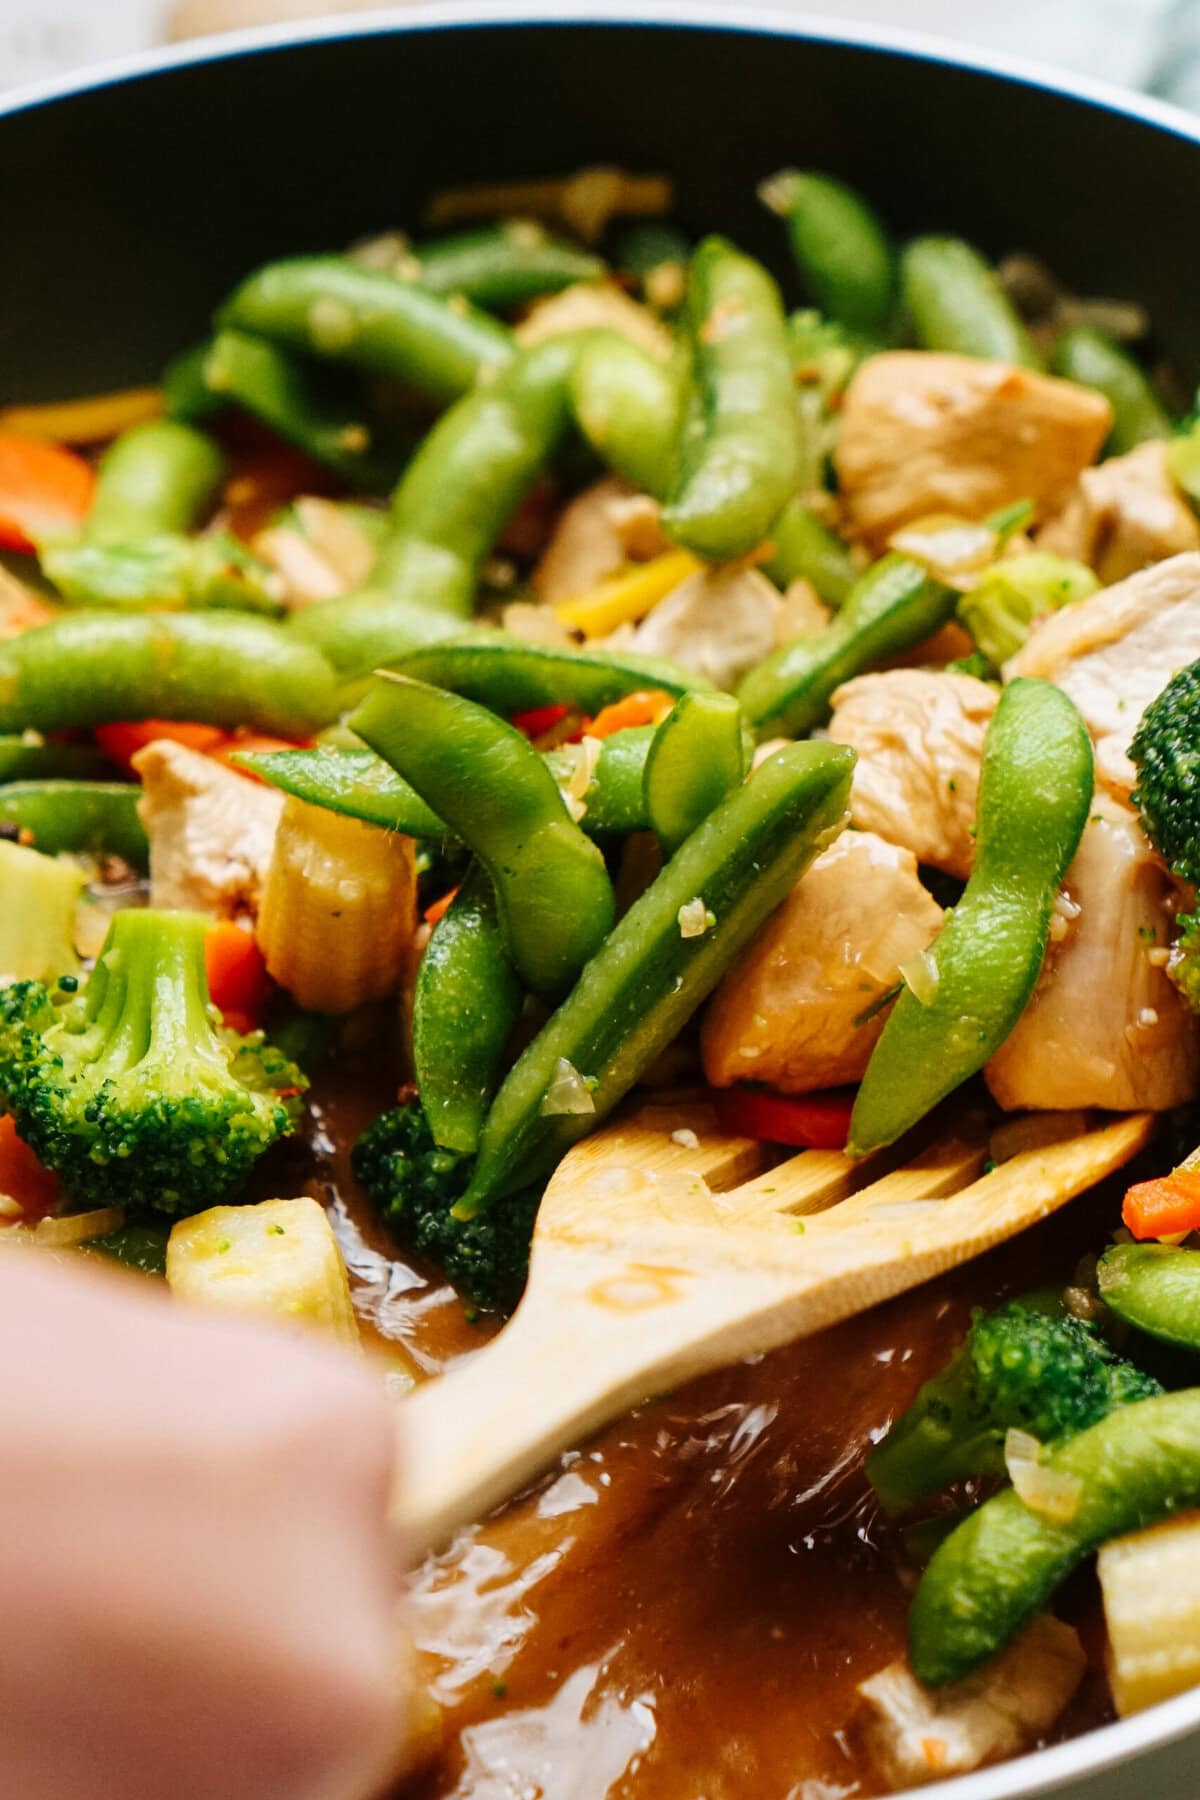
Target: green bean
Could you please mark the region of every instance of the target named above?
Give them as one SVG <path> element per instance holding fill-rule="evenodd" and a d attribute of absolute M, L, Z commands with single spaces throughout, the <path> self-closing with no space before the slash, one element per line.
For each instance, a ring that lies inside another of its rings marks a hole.
<path fill-rule="evenodd" d="M 412 1039 L 416 1083 L 423 1109 L 436 1145 L 462 1153 L 473 1153 L 498 1080 L 501 1061 L 522 1009 L 522 986 L 509 953 L 492 883 L 477 864 L 434 930 L 421 961 L 414 992 Z"/>
<path fill-rule="evenodd" d="M 1089 1554 L 1108 1540 L 1151 1525 L 1200 1500 L 1200 1390 L 1192 1389 L 1143 1400 L 1118 1409 L 1098 1424 L 1043 1452 L 1041 1460 L 1049 1472 L 1079 1482 L 1078 1507 L 1070 1522 L 1056 1522 L 1030 1509 L 1012 1488 L 1002 1491 L 972 1513 L 936 1551 L 918 1587 L 910 1617 L 909 1645 L 912 1668 L 919 1679 L 936 1686 L 960 1680 L 998 1651 L 1047 1601 L 1064 1578 Z"/>
<path fill-rule="evenodd" d="M 1043 963 L 1058 889 L 1078 846 L 1091 804 L 1094 776 L 1092 746 L 1084 723 L 1070 697 L 1047 681 L 1020 678 L 1004 688 L 984 741 L 978 803 L 975 862 L 967 887 L 924 956 L 928 992 L 906 985 L 885 1025 L 858 1092 L 850 1127 L 850 1154 L 860 1155 L 892 1142 L 986 1063 L 1011 1032 L 1029 1000 Z"/>
<path fill-rule="evenodd" d="M 693 356 L 694 392 L 689 419 L 681 441 L 678 468 L 663 515 L 663 527 L 672 538 L 701 555 L 718 561 L 747 554 L 761 543 L 799 483 L 801 452 L 787 324 L 776 284 L 760 265 L 715 236 L 699 246 L 690 269 L 686 316 Z"/>
<path fill-rule="evenodd" d="M 491 879 L 512 959 L 525 984 L 541 997 L 554 1001 L 565 992 L 613 925 L 613 891 L 601 854 L 570 819 L 564 801 L 537 752 L 520 732 L 469 700 L 417 681 L 391 675 L 375 684 L 349 721 L 351 728 L 396 768 L 479 859 Z"/>
<path fill-rule="evenodd" d="M 111 773 L 111 765 L 92 744 L 68 744 L 46 741 L 38 733 L 30 731 L 19 735 L 0 736 L 0 784 L 16 781 L 54 779 L 86 780 L 104 777 Z"/>
<path fill-rule="evenodd" d="M 177 356 L 167 365 L 162 377 L 163 406 L 167 417 L 187 423 L 197 423 L 219 412 L 224 400 L 209 386 L 205 372 L 208 357 L 212 348 L 210 340 L 205 340 Z"/>
<path fill-rule="evenodd" d="M 222 531 L 191 537 L 176 533 L 155 535 L 121 544 L 61 543 L 43 550 L 40 566 L 68 605 L 129 610 L 231 609 L 277 615 L 283 612 L 282 583 L 278 574 L 244 547 L 232 533 Z"/>
<path fill-rule="evenodd" d="M 101 459 L 93 503 L 84 528 L 88 542 L 99 545 L 127 544 L 161 533 L 186 533 L 198 525 L 213 506 L 225 473 L 225 456 L 210 438 L 188 425 L 162 418 L 135 427 L 118 437 Z"/>
<path fill-rule="evenodd" d="M 741 710 L 735 698 L 723 693 L 694 693 L 682 696 L 657 729 L 647 756 L 644 781 L 646 813 L 666 856 L 672 856 L 702 822 L 745 777 L 747 761 Z"/>
<path fill-rule="evenodd" d="M 454 400 L 474 385 L 484 370 L 496 371 L 513 356 L 513 341 L 507 329 L 488 315 L 458 301 L 448 301 L 422 287 L 364 267 L 345 257 L 312 257 L 273 263 L 246 279 L 217 315 L 221 326 L 261 336 L 295 350 L 401 380 L 442 403 Z"/>
<path fill-rule="evenodd" d="M 1101 392 L 1113 408 L 1113 425 L 1106 447 L 1106 454 L 1122 455 L 1144 442 L 1169 437 L 1172 423 L 1143 368 L 1125 351 L 1094 327 L 1079 325 L 1065 330 L 1056 341 L 1049 364 L 1056 375 Z"/>
<path fill-rule="evenodd" d="M 1122 1320 L 1153 1337 L 1190 1350 L 1200 1350 L 1200 1252 L 1154 1243 L 1121 1243 L 1110 1248 L 1101 1259 L 1098 1268 L 1099 1293 L 1106 1305 Z"/>
<path fill-rule="evenodd" d="M 205 377 L 214 393 L 252 413 L 278 435 L 344 479 L 349 485 L 375 493 L 391 489 L 406 459 L 407 448 L 372 426 L 364 416 L 360 396 L 350 394 L 336 373 L 290 354 L 279 346 L 239 331 L 220 331 L 208 349 L 204 365 Z"/>
<path fill-rule="evenodd" d="M 857 580 L 839 613 L 822 633 L 799 637 L 764 659 L 744 680 L 738 695 L 743 709 L 761 737 L 804 734 L 823 721 L 836 687 L 882 660 L 918 644 L 953 616 L 957 595 L 931 578 L 922 564 L 893 553 L 878 561 Z"/>
<path fill-rule="evenodd" d="M 492 1106 L 481 1137 L 475 1174 L 456 1212 L 464 1218 L 549 1172 L 571 1145 L 599 1124 L 678 1033 L 811 861 L 839 830 L 845 815 L 854 755 L 841 746 L 798 743 L 775 753 L 698 828 L 624 917 L 585 968 L 574 990 L 511 1070 Z M 555 1102 L 552 1089 L 574 1088 L 571 1100 Z"/>
<path fill-rule="evenodd" d="M 828 176 L 817 173 L 786 170 L 766 181 L 759 192 L 767 205 L 785 219 L 793 254 L 812 298 L 826 315 L 856 332 L 882 336 L 890 331 L 896 304 L 897 274 L 895 253 L 887 234 L 874 212 L 854 189 Z"/>
<path fill-rule="evenodd" d="M 521 712 L 563 703 L 593 715 L 612 703 L 638 690 L 662 690 L 676 697 L 688 691 L 713 691 L 711 684 L 668 660 L 614 647 L 579 649 L 546 645 L 503 632 L 480 630 L 418 650 L 397 660 L 396 671 L 415 679 L 453 690 L 508 718 Z"/>
<path fill-rule="evenodd" d="M 901 265 L 903 298 L 923 348 L 1041 368 L 1042 361 L 1012 304 L 989 264 L 965 241 L 947 237 L 923 237 L 912 242 L 903 253 Z"/>
<path fill-rule="evenodd" d="M 840 537 L 815 514 L 802 498 L 797 497 L 790 502 L 776 521 L 771 531 L 772 555 L 763 566 L 766 574 L 782 589 L 799 579 L 807 580 L 825 604 L 837 610 L 844 605 L 858 577 L 858 572 L 848 547 Z"/>
<path fill-rule="evenodd" d="M 0 643 L 0 731 L 91 727 L 107 722 L 148 718 L 191 719 L 224 727 L 245 726 L 286 736 L 301 736 L 330 722 L 337 710 L 333 671 L 320 655 L 268 621 L 235 614 L 120 614 L 80 611 Z"/>
<path fill-rule="evenodd" d="M 594 341 L 581 353 L 571 376 L 571 397 L 577 424 L 598 455 L 613 469 L 640 490 L 661 499 L 668 489 L 684 411 L 685 387 L 677 368 L 659 361 L 617 332 L 596 332 Z"/>
<path fill-rule="evenodd" d="M 76 852 L 118 856 L 139 871 L 148 867 L 148 841 L 137 810 L 141 789 L 137 785 L 64 779 L 13 782 L 0 787 L 0 826 L 14 826 L 29 834 L 34 848 L 48 855 Z"/>
<path fill-rule="evenodd" d="M 606 273 L 604 261 L 549 231 L 536 220 L 510 219 L 478 230 L 465 232 L 414 247 L 412 254 L 422 285 L 439 295 L 459 295 L 484 309 L 503 310 L 524 305 L 542 296 L 557 293 L 574 284 L 598 280 Z"/>

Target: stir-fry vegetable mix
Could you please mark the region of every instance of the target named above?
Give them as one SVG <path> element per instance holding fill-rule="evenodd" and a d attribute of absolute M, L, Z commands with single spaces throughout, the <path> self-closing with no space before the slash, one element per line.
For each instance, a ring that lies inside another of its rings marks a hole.
<path fill-rule="evenodd" d="M 399 234 L 251 271 L 154 389 L 7 415 L 0 444 L 0 1241 L 38 1238 L 39 1221 L 203 1297 L 246 1295 L 354 1338 L 345 1271 L 318 1212 L 247 1206 L 250 1170 L 303 1119 L 308 1066 L 373 1024 L 394 1060 L 397 1100 L 358 1141 L 353 1167 L 385 1225 L 481 1309 L 509 1312 L 520 1298 L 540 1194 L 561 1156 L 635 1089 L 706 1083 L 728 1133 L 858 1158 L 905 1137 L 945 1102 L 1015 1112 L 1177 1110 L 1200 1088 L 1200 802 L 1200 438 L 1123 329 L 1130 309 L 1074 299 L 1028 257 L 1002 265 L 946 235 L 898 244 L 861 195 L 828 175 L 790 168 L 759 189 L 781 226 L 774 273 L 722 235 L 691 242 L 668 218 L 611 219 L 665 207 L 664 184 L 623 177 L 528 185 L 554 224 L 454 206 L 451 234 L 416 243 Z M 1200 1502 L 1200 1406 L 1190 1360 L 1200 1349 L 1200 1176 L 1192 1158 L 1129 1189 L 1124 1233 L 1082 1282 L 977 1316 L 963 1345 L 870 1452 L 866 1471 L 889 1516 L 955 1496 L 969 1509 L 934 1551 L 912 1605 L 911 1671 L 932 1687 L 959 1682 L 1007 1645 L 1088 1552 Z M 164 1216 L 205 1213 L 165 1245 Z"/>

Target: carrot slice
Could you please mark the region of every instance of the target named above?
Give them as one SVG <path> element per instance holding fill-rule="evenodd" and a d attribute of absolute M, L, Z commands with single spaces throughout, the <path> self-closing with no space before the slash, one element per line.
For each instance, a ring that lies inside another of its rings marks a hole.
<path fill-rule="evenodd" d="M 602 739 L 623 730 L 649 724 L 658 725 L 674 707 L 674 698 L 663 690 L 639 690 L 602 709 L 591 723 L 587 735 Z"/>
<path fill-rule="evenodd" d="M 833 1090 L 800 1097 L 784 1096 L 765 1089 L 738 1086 L 715 1093 L 716 1110 L 723 1129 L 733 1135 L 752 1137 L 768 1142 L 797 1147 L 843 1149 L 847 1141 L 855 1090 Z"/>
<path fill-rule="evenodd" d="M 206 967 L 211 998 L 230 1028 L 244 1032 L 255 1029 L 261 1019 L 270 991 L 270 983 L 263 956 L 252 934 L 232 921 L 222 921 L 210 927 L 205 940 Z"/>
<path fill-rule="evenodd" d="M 1140 1240 L 1177 1236 L 1200 1229 L 1200 1171 L 1178 1169 L 1167 1176 L 1134 1185 L 1126 1193 L 1122 1211 L 1123 1222 L 1134 1237 Z"/>
<path fill-rule="evenodd" d="M 97 727 L 94 734 L 99 749 L 111 761 L 132 774 L 132 758 L 150 743 L 164 738 L 205 754 L 215 753 L 228 739 L 228 734 L 217 727 L 197 722 L 148 719 L 143 721 L 115 722 Z"/>
<path fill-rule="evenodd" d="M 39 542 L 72 533 L 80 526 L 91 508 L 96 481 L 95 470 L 86 460 L 60 445 L 13 432 L 0 432 L 0 547 L 26 553 L 36 551 Z"/>

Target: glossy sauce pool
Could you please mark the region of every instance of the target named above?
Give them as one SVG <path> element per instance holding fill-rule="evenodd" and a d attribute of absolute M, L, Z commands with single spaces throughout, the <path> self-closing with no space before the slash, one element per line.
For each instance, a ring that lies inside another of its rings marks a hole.
<path fill-rule="evenodd" d="M 1113 1197 L 1093 1196 L 973 1265 L 807 1341 L 701 1380 L 646 1407 L 563 1459 L 536 1488 L 415 1572 L 409 1611 L 422 1677 L 445 1712 L 445 1744 L 428 1773 L 402 1789 L 405 1800 L 838 1800 L 881 1792 L 854 1740 L 855 1685 L 902 1652 L 913 1571 L 898 1533 L 880 1523 L 861 1470 L 863 1452 L 961 1337 L 972 1307 L 1072 1272 L 1078 1255 L 1101 1242 L 1116 1222 Z M 348 1061 L 316 1097 L 312 1191 L 329 1204 L 353 1278 L 361 1320 L 397 1370 L 424 1379 L 483 1346 L 495 1327 L 469 1323 L 450 1289 L 396 1253 L 354 1188 L 344 1148 L 391 1097 L 378 1068 Z M 1094 1663 L 1057 1736 L 1071 1735 L 1109 1718 L 1091 1578 L 1067 1590 L 1063 1609 L 1081 1629 Z"/>

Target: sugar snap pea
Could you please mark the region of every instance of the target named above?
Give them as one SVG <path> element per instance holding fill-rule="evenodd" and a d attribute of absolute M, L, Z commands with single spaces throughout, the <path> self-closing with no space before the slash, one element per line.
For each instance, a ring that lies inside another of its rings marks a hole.
<path fill-rule="evenodd" d="M 440 295 L 459 295 L 483 309 L 501 311 L 522 305 L 575 284 L 597 280 L 605 274 L 604 262 L 534 220 L 515 218 L 412 247 L 414 273 L 425 287 Z"/>
<path fill-rule="evenodd" d="M 199 524 L 214 503 L 225 471 L 225 457 L 215 442 L 202 432 L 177 421 L 162 419 L 144 423 L 122 434 L 105 453 L 100 463 L 94 500 L 85 525 L 85 535 L 92 545 L 127 545 L 161 533 L 186 533 Z"/>
<path fill-rule="evenodd" d="M 771 529 L 772 554 L 764 566 L 765 573 L 782 589 L 797 579 L 807 580 L 824 603 L 836 610 L 844 605 L 859 575 L 849 549 L 842 539 L 812 511 L 803 498 L 797 497 L 788 503 Z"/>
<path fill-rule="evenodd" d="M 692 832 L 744 778 L 748 766 L 741 708 L 732 696 L 722 693 L 694 693 L 682 696 L 657 729 L 647 755 L 645 771 L 645 798 L 647 817 L 667 857 L 673 855 Z"/>
<path fill-rule="evenodd" d="M 746 555 L 763 541 L 799 482 L 801 449 L 787 324 L 777 287 L 770 274 L 723 239 L 712 236 L 698 247 L 690 268 L 685 315 L 693 360 L 693 392 L 676 470 L 663 514 L 663 527 L 671 537 L 699 555 L 718 560 Z"/>
<path fill-rule="evenodd" d="M 194 424 L 212 416 L 221 409 L 224 399 L 209 386 L 205 373 L 205 367 L 211 347 L 211 340 L 205 340 L 174 357 L 164 370 L 161 381 L 164 413 L 168 418 Z"/>
<path fill-rule="evenodd" d="M 302 608 L 289 616 L 286 627 L 289 635 L 319 651 L 344 681 L 351 683 L 425 646 L 460 633 L 465 622 L 454 614 L 428 609 L 407 595 L 394 596 L 366 588 Z"/>
<path fill-rule="evenodd" d="M 503 1054 L 520 1015 L 523 989 L 510 955 L 492 884 L 484 869 L 475 864 L 446 913 L 437 924 L 422 957 L 414 989 L 412 1039 L 415 1076 L 421 1103 L 435 1143 L 460 1153 L 473 1152 L 497 1082 Z"/>
<path fill-rule="evenodd" d="M 1057 1523 L 1028 1508 L 1012 1488 L 1002 1491 L 972 1513 L 935 1552 L 917 1590 L 910 1616 L 909 1644 L 912 1667 L 919 1679 L 936 1686 L 960 1680 L 994 1654 L 1043 1606 L 1060 1583 L 1084 1557 L 1112 1538 L 1144 1528 L 1200 1500 L 1200 1390 L 1191 1389 L 1139 1401 L 1119 1409 L 1097 1424 L 1042 1453 L 1046 1469 L 1079 1482 L 1078 1508 L 1070 1522 Z"/>
<path fill-rule="evenodd" d="M 602 649 L 579 649 L 542 644 L 504 632 L 479 630 L 420 649 L 396 661 L 397 672 L 455 691 L 509 718 L 522 711 L 563 703 L 593 714 L 635 691 L 660 689 L 674 696 L 690 691 L 713 691 L 711 684 L 668 660 L 610 646 Z"/>
<path fill-rule="evenodd" d="M 901 255 L 902 297 L 922 348 L 985 358 L 1039 368 L 1043 363 L 1016 311 L 989 264 L 971 245 L 957 238 L 929 236 L 912 241 Z"/>
<path fill-rule="evenodd" d="M 228 532 L 220 531 L 189 538 L 181 533 L 162 533 L 123 543 L 60 543 L 43 549 L 40 565 L 63 599 L 71 605 L 133 611 L 148 609 L 172 610 L 229 608 L 278 616 L 283 611 L 282 584 L 279 575 Z"/>
<path fill-rule="evenodd" d="M 598 455 L 613 469 L 640 490 L 662 499 L 669 485 L 684 409 L 686 386 L 680 369 L 673 363 L 664 364 L 619 333 L 598 331 L 577 360 L 571 376 L 571 396 L 577 424 Z"/>
<path fill-rule="evenodd" d="M 1191 1350 L 1200 1350 L 1200 1252 L 1156 1243 L 1120 1243 L 1110 1248 L 1100 1260 L 1098 1270 L 1099 1295 L 1120 1319 L 1155 1338 Z"/>
<path fill-rule="evenodd" d="M 1026 1006 L 1041 968 L 1058 888 L 1077 849 L 1091 804 L 1094 777 L 1093 754 L 1086 726 L 1065 692 L 1046 681 L 1020 678 L 1005 687 L 985 737 L 978 800 L 975 864 L 964 892 L 925 955 L 929 992 L 905 986 L 874 1050 L 855 1103 L 850 1130 L 850 1152 L 859 1155 L 894 1141 L 985 1063 L 1008 1036 Z"/>
<path fill-rule="evenodd" d="M 474 385 L 483 370 L 498 371 L 513 355 L 512 335 L 496 319 L 457 300 L 449 301 L 423 287 L 362 266 L 348 257 L 297 258 L 272 264 L 251 275 L 233 294 L 217 316 L 220 326 L 257 335 L 310 355 L 397 378 L 440 402 L 452 401 Z"/>
<path fill-rule="evenodd" d="M 16 781 L 0 786 L 0 826 L 14 826 L 29 834 L 33 847 L 48 855 L 75 852 L 117 856 L 141 871 L 148 866 L 148 843 L 137 809 L 141 788 L 129 783 L 61 779 Z"/>
<path fill-rule="evenodd" d="M 229 727 L 243 725 L 286 736 L 301 736 L 330 722 L 338 710 L 333 670 L 314 649 L 293 639 L 271 622 L 233 613 L 203 614 L 81 612 L 67 615 L 0 644 L 0 732 L 88 727 L 114 721 L 149 718 L 185 719 Z"/>
<path fill-rule="evenodd" d="M 793 253 L 813 300 L 829 317 L 855 331 L 879 337 L 889 332 L 896 304 L 897 274 L 895 253 L 883 225 L 861 195 L 847 185 L 820 173 L 786 170 L 764 182 L 760 192 L 766 204 L 785 220 Z"/>
<path fill-rule="evenodd" d="M 550 1171 L 567 1149 L 601 1122 L 699 1007 L 725 971 L 844 820 L 854 755 L 842 746 L 797 743 L 775 753 L 698 828 L 624 917 L 585 968 L 573 991 L 511 1070 L 487 1115 L 471 1186 L 456 1211 L 465 1218 Z M 592 1109 L 565 1111 L 546 1107 L 551 1088 L 573 1072 Z"/>
<path fill-rule="evenodd" d="M 923 565 L 896 553 L 879 560 L 856 581 L 838 614 L 823 632 L 799 637 L 767 657 L 743 681 L 738 695 L 747 717 L 763 738 L 780 733 L 799 736 L 822 722 L 836 687 L 885 658 L 920 643 L 953 615 L 957 594 L 934 580 Z"/>
<path fill-rule="evenodd" d="M 396 768 L 479 859 L 491 879 L 512 959 L 528 988 L 551 1001 L 566 991 L 611 927 L 615 913 L 612 889 L 601 853 L 570 819 L 560 792 L 538 754 L 522 733 L 468 699 L 411 679 L 391 675 L 376 682 L 349 721 L 351 728 Z"/>
<path fill-rule="evenodd" d="M 1092 326 L 1080 325 L 1066 329 L 1058 338 L 1051 353 L 1050 366 L 1054 374 L 1099 391 L 1109 400 L 1113 410 L 1113 424 L 1106 448 L 1107 454 L 1122 455 L 1144 442 L 1169 437 L 1172 423 L 1144 371 L 1125 350 Z"/>

